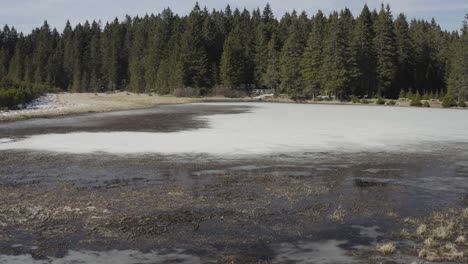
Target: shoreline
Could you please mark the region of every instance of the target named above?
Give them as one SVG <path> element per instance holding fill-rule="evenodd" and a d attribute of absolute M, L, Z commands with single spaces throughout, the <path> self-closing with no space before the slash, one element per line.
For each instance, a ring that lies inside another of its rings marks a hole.
<path fill-rule="evenodd" d="M 0 123 L 5 123 L 37 118 L 44 118 L 68 116 L 90 113 L 95 113 L 143 109 L 156 107 L 162 105 L 197 103 L 213 103 L 252 102 L 284 103 L 305 104 L 342 105 L 384 106 L 391 107 L 412 107 L 409 100 L 394 100 L 397 105 L 380 105 L 376 104 L 374 99 L 369 99 L 369 104 L 347 102 L 335 101 L 309 101 L 297 102 L 287 98 L 275 98 L 259 100 L 259 99 L 247 97 L 241 98 L 213 97 L 204 97 L 194 98 L 140 94 L 136 94 L 124 92 L 116 93 L 69 93 L 49 94 L 40 98 L 41 102 L 34 108 L 20 110 L 4 111 L 0 111 Z M 430 102 L 431 108 L 443 108 L 440 101 Z M 464 110 L 464 108 L 457 107 L 452 109 Z M 417 108 L 426 108 L 424 107 L 414 107 Z M 37 105 L 37 102 L 32 103 Z"/>

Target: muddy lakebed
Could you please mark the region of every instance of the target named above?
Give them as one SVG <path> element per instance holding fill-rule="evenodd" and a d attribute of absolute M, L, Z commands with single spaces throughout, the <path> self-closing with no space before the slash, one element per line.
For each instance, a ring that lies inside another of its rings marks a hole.
<path fill-rule="evenodd" d="M 432 109 L 256 103 L 205 103 L 199 104 L 169 105 L 148 109 L 29 120 L 0 124 L 0 263 L 321 263 L 467 263 L 468 183 L 468 111 Z"/>

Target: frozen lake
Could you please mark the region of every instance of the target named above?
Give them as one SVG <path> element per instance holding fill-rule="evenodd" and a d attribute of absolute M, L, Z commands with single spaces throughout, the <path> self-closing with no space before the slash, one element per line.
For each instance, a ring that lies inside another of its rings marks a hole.
<path fill-rule="evenodd" d="M 415 233 L 421 223 L 434 212 L 457 212 L 468 205 L 468 111 L 453 110 L 341 105 L 321 105 L 254 103 L 211 103 L 202 104 L 167 105 L 148 109 L 48 118 L 39 118 L 9 123 L 0 123 L 0 201 L 0 263 L 195 263 L 340 263 L 412 263 L 418 256 L 414 243 L 422 243 L 416 235 L 408 239 L 394 236 L 404 230 Z M 375 250 L 376 246 L 388 242 L 396 244 L 397 252 L 391 256 L 380 256 Z M 458 234 L 454 233 L 447 241 L 454 242 Z"/>
<path fill-rule="evenodd" d="M 266 154 L 271 153 L 310 152 L 400 151 L 431 150 L 432 143 L 457 142 L 468 142 L 468 111 L 388 107 L 290 104 L 252 103 L 211 103 L 209 104 L 194 104 L 198 107 L 208 106 L 229 107 L 250 106 L 249 112 L 234 114 L 218 114 L 193 117 L 195 121 L 206 122 L 207 126 L 201 128 L 171 132 L 156 132 L 134 131 L 131 127 L 114 131 L 105 131 L 58 133 L 31 135 L 15 140 L 8 138 L 0 138 L 0 150 L 9 150 L 22 149 L 84 154 L 95 152 L 102 152 L 122 154 L 129 153 L 159 153 L 164 154 L 197 153 L 231 155 Z M 191 105 L 179 105 L 171 109 L 184 109 Z M 138 118 L 129 114 L 126 119 Z M 147 122 L 153 122 L 150 118 Z M 125 128 L 125 120 L 122 125 Z"/>

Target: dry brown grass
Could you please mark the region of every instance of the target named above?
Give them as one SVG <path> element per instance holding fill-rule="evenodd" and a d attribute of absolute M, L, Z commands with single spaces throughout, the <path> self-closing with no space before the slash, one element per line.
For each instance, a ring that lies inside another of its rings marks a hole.
<path fill-rule="evenodd" d="M 387 243 L 383 244 L 380 244 L 376 246 L 376 251 L 383 255 L 391 255 L 395 253 L 396 251 L 396 246 L 392 243 Z"/>
<path fill-rule="evenodd" d="M 418 257 L 427 261 L 444 262 L 455 262 L 468 263 L 468 245 L 465 238 L 468 234 L 468 208 L 464 209 L 452 209 L 442 213 L 440 212 L 434 213 L 430 216 L 417 224 L 410 221 L 404 222 L 407 224 L 415 225 L 414 232 L 410 237 L 421 242 L 418 248 Z"/>
<path fill-rule="evenodd" d="M 343 223 L 346 215 L 346 211 L 340 206 L 338 206 L 338 207 L 330 216 L 329 214 L 329 219 L 334 222 L 338 222 Z"/>

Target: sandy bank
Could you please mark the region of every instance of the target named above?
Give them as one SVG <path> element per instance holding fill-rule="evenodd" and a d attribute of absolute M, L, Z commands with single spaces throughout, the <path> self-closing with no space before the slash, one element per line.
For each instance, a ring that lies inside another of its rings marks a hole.
<path fill-rule="evenodd" d="M 0 122 L 6 122 L 41 117 L 47 117 L 67 115 L 94 112 L 105 112 L 121 110 L 139 109 L 152 107 L 165 104 L 177 104 L 207 101 L 229 101 L 232 99 L 218 97 L 204 98 L 179 98 L 171 96 L 160 96 L 156 95 L 150 96 L 146 94 L 132 94 L 124 92 L 118 93 L 101 93 L 97 94 L 91 93 L 70 93 L 50 94 L 42 97 L 34 102 L 26 109 L 6 112 L 0 110 Z"/>

